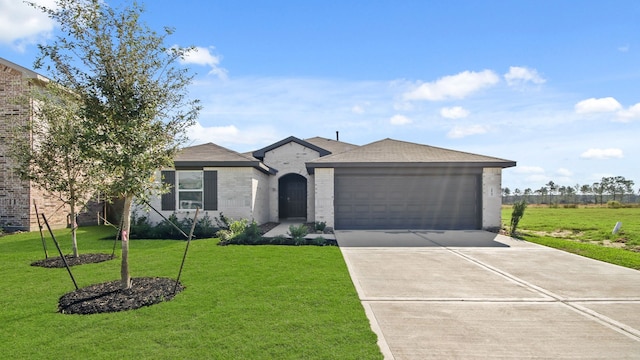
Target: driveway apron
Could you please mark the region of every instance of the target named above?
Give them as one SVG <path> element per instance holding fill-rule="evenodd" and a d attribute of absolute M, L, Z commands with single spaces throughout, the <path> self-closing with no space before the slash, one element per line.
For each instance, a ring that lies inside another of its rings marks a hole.
<path fill-rule="evenodd" d="M 473 359 L 502 358 L 515 359 L 532 358 L 565 359 L 640 359 L 640 271 L 633 270 L 484 231 L 336 231 L 336 237 L 354 284 L 385 359 Z"/>

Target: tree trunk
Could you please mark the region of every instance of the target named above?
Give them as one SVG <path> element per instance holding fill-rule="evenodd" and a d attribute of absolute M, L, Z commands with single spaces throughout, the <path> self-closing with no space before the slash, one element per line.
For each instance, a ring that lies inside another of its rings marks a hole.
<path fill-rule="evenodd" d="M 125 289 L 131 288 L 131 279 L 129 271 L 128 255 L 129 251 L 129 242 L 130 220 L 131 204 L 132 206 L 133 195 L 126 194 L 125 196 L 123 214 L 122 212 L 123 220 L 122 224 L 123 224 L 121 237 L 122 241 L 122 250 L 121 273 L 121 278 L 122 288 Z"/>

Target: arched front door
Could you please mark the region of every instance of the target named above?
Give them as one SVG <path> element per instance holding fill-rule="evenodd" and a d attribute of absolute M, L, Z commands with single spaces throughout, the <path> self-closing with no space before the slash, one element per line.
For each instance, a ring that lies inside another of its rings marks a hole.
<path fill-rule="evenodd" d="M 298 174 L 287 174 L 279 179 L 279 218 L 306 218 L 307 214 L 307 180 L 305 177 Z"/>

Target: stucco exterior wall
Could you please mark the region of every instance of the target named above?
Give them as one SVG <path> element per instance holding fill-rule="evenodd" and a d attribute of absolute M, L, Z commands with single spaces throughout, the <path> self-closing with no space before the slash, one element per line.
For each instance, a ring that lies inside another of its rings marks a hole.
<path fill-rule="evenodd" d="M 307 179 L 307 222 L 315 218 L 315 195 L 315 182 L 312 175 L 309 175 L 306 169 L 306 162 L 319 158 L 320 154 L 316 151 L 305 147 L 295 142 L 290 142 L 275 149 L 266 152 L 263 162 L 279 172 L 275 176 L 270 176 L 269 187 L 270 221 L 279 222 L 278 195 L 278 179 L 283 176 L 292 173 L 301 175 Z"/>
<path fill-rule="evenodd" d="M 327 226 L 334 227 L 334 174 L 335 172 L 333 168 L 317 168 L 315 171 L 315 217 L 314 221 L 319 222 L 325 222 Z"/>
<path fill-rule="evenodd" d="M 501 168 L 484 168 L 482 175 L 482 228 L 486 230 L 496 230 L 501 228 L 501 207 L 502 203 L 501 192 Z"/>

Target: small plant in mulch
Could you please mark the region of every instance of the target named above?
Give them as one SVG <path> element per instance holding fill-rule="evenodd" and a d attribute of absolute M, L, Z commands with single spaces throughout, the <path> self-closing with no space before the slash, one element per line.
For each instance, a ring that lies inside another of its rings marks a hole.
<path fill-rule="evenodd" d="M 292 239 L 294 241 L 295 245 L 303 245 L 305 242 L 305 237 L 308 233 L 308 227 L 303 224 L 298 226 L 294 225 L 290 225 L 289 228 L 288 234 Z"/>
<path fill-rule="evenodd" d="M 115 257 L 114 255 L 110 254 L 94 253 L 96 254 L 80 254 L 79 256 L 67 255 L 66 254 L 64 258 L 69 266 L 81 265 L 83 264 L 98 263 L 114 259 Z M 51 257 L 44 259 L 32 262 L 30 266 L 35 266 L 49 268 L 64 268 L 65 264 L 62 258 L 60 256 L 56 257 Z"/>
<path fill-rule="evenodd" d="M 58 305 L 58 312 L 66 314 L 80 314 L 84 315 L 100 313 L 118 312 L 137 309 L 142 307 L 149 306 L 173 299 L 177 294 L 186 288 L 174 279 L 164 278 L 141 277 L 131 279 L 132 287 L 124 290 L 120 280 L 93 285 L 70 292 L 60 297 Z"/>
<path fill-rule="evenodd" d="M 324 232 L 324 231 L 326 227 L 326 222 L 322 221 L 318 222 L 315 222 L 314 225 L 315 230 L 320 232 Z"/>

